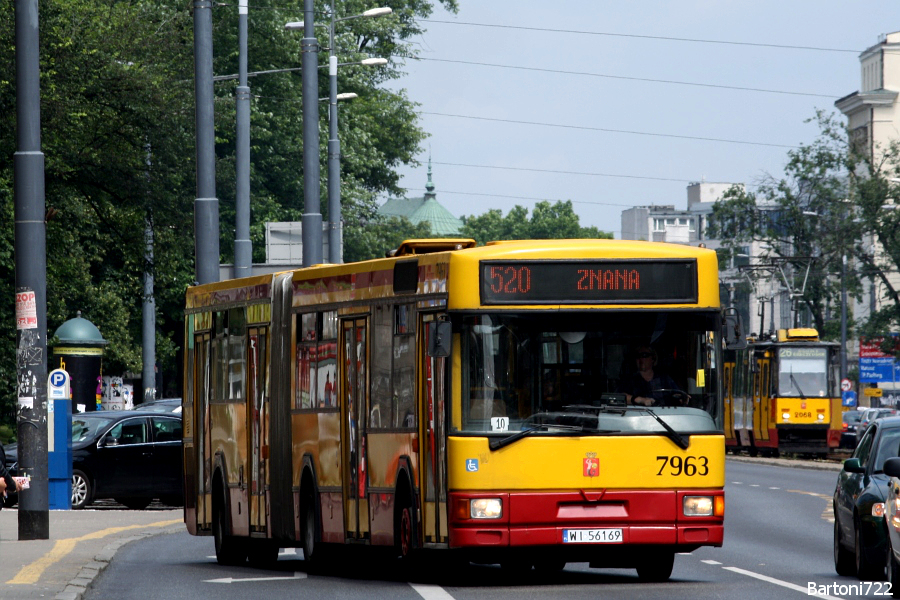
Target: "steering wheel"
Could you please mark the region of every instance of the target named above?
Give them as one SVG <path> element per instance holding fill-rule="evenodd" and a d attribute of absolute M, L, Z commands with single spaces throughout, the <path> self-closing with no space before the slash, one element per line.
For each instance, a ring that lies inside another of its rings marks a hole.
<path fill-rule="evenodd" d="M 652 391 L 654 399 L 654 405 L 665 407 L 676 407 L 685 406 L 689 398 L 688 394 L 679 389 L 669 388 L 659 388 Z M 662 400 L 658 400 L 655 396 L 657 394 L 661 394 L 664 396 Z"/>

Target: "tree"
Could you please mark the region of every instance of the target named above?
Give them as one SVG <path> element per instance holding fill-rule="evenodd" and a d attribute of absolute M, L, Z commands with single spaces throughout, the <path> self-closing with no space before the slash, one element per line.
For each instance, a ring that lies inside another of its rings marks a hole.
<path fill-rule="evenodd" d="M 124 3 L 107 0 L 48 0 L 40 4 L 40 42 L 42 149 L 46 159 L 48 334 L 79 311 L 98 326 L 109 343 L 104 355 L 104 373 L 141 371 L 141 278 L 146 269 L 154 273 L 157 311 L 157 358 L 170 381 L 176 377 L 186 287 L 194 281 L 193 203 L 195 195 L 193 45 L 193 22 L 189 4 L 152 0 Z M 358 92 L 360 100 L 342 108 L 341 131 L 344 153 L 345 219 L 353 219 L 372 205 L 378 193 L 397 190 L 396 166 L 413 160 L 425 135 L 417 123 L 414 105 L 403 92 L 388 91 L 383 84 L 402 75 L 401 62 L 395 59 L 384 69 L 341 68 L 341 90 Z M 296 72 L 254 78 L 251 124 L 252 235 L 257 260 L 262 260 L 265 220 L 299 220 L 302 210 L 301 84 Z M 0 306 L 0 386 L 0 420 L 12 418 L 15 401 L 13 158 L 15 151 L 15 45 L 14 18 L 0 19 L 0 294 L 11 300 Z M 396 0 L 392 17 L 343 22 L 337 45 L 342 62 L 368 56 L 415 57 L 412 38 L 422 32 L 419 23 L 436 5 L 430 0 Z M 301 36 L 285 31 L 282 25 L 302 14 L 302 3 L 281 4 L 265 0 L 251 7 L 249 50 L 251 71 L 299 66 Z M 233 250 L 234 180 L 234 82 L 223 82 L 215 85 L 217 195 L 220 200 L 221 247 L 225 263 Z M 237 11 L 233 4 L 214 6 L 214 73 L 237 73 Z M 154 261 L 148 264 L 144 254 L 144 227 L 149 219 L 155 236 Z M 371 7 L 358 0 L 340 2 L 340 10 L 352 15 Z M 327 15 L 329 1 L 319 1 L 316 15 Z M 321 136 L 320 158 L 327 161 L 326 136 Z M 438 0 L 445 7 L 455 12 L 457 0 Z M 327 95 L 327 78 L 320 78 L 320 97 Z M 15 14 L 12 0 L 5 1 L 7 15 Z M 327 130 L 327 115 L 323 112 L 319 130 Z"/>
<path fill-rule="evenodd" d="M 463 235 L 473 238 L 480 244 L 495 240 L 538 239 L 571 239 L 576 238 L 599 239 L 613 239 L 612 233 L 603 232 L 594 227 L 580 227 L 578 215 L 574 213 L 571 201 L 558 201 L 552 205 L 546 201 L 536 203 L 529 221 L 527 209 L 517 205 L 504 217 L 499 209 L 491 209 L 481 215 L 464 217 Z"/>
<path fill-rule="evenodd" d="M 820 333 L 827 339 L 838 338 L 841 284 L 855 297 L 860 299 L 863 281 L 879 282 L 884 290 L 884 307 L 869 317 L 862 330 L 871 334 L 882 334 L 900 327 L 900 297 L 895 276 L 900 266 L 900 216 L 892 208 L 900 190 L 893 180 L 898 174 L 898 147 L 896 143 L 869 152 L 864 145 L 850 143 L 849 132 L 831 116 L 819 112 L 816 117 L 821 132 L 814 142 L 789 152 L 784 177 L 765 176 L 754 193 L 734 186 L 714 208 L 709 231 L 710 237 L 720 238 L 728 252 L 736 254 L 740 246 L 754 241 L 762 244 L 762 260 L 782 263 L 795 273 L 804 273 L 809 257 L 813 259 L 805 290 L 800 300 L 809 310 Z M 843 273 L 841 266 L 845 256 L 849 267 Z"/>

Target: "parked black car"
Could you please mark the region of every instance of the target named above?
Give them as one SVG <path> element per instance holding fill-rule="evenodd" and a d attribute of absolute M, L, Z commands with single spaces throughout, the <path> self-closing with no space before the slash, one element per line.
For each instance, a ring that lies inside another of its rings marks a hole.
<path fill-rule="evenodd" d="M 134 406 L 133 410 L 149 412 L 162 412 L 181 413 L 182 402 L 181 398 L 168 398 L 164 399 L 159 399 L 141 403 Z"/>
<path fill-rule="evenodd" d="M 73 415 L 72 428 L 73 460 L 72 509 L 81 509 L 99 499 L 112 498 L 130 508 L 143 510 L 154 498 L 175 506 L 183 503 L 182 454 L 182 423 L 180 414 L 137 411 L 102 411 Z M 5 447 L 8 465 L 13 476 L 18 473 L 17 446 L 12 444 Z M 9 498 L 8 503 L 15 503 L 15 498 Z"/>

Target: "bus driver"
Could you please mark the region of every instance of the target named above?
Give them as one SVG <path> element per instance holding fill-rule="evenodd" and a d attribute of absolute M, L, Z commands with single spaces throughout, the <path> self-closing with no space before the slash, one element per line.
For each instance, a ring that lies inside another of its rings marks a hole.
<path fill-rule="evenodd" d="M 637 371 L 623 381 L 617 392 L 625 393 L 628 404 L 632 404 L 648 406 L 682 405 L 687 396 L 678 386 L 672 378 L 665 374 L 655 372 L 653 368 L 657 365 L 658 359 L 657 352 L 648 346 L 640 346 L 636 353 L 636 361 Z"/>

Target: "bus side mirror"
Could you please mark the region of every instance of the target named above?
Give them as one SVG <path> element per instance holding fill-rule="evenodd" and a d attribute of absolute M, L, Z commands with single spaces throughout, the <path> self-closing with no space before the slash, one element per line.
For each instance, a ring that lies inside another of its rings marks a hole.
<path fill-rule="evenodd" d="M 448 321 L 432 321 L 428 323 L 428 344 L 427 353 L 429 357 L 448 357 L 450 354 L 452 335 L 452 324 Z"/>
<path fill-rule="evenodd" d="M 735 350 L 741 350 L 747 348 L 747 339 L 743 332 L 743 326 L 741 317 L 736 308 L 731 307 L 724 310 L 724 336 L 726 349 Z"/>

